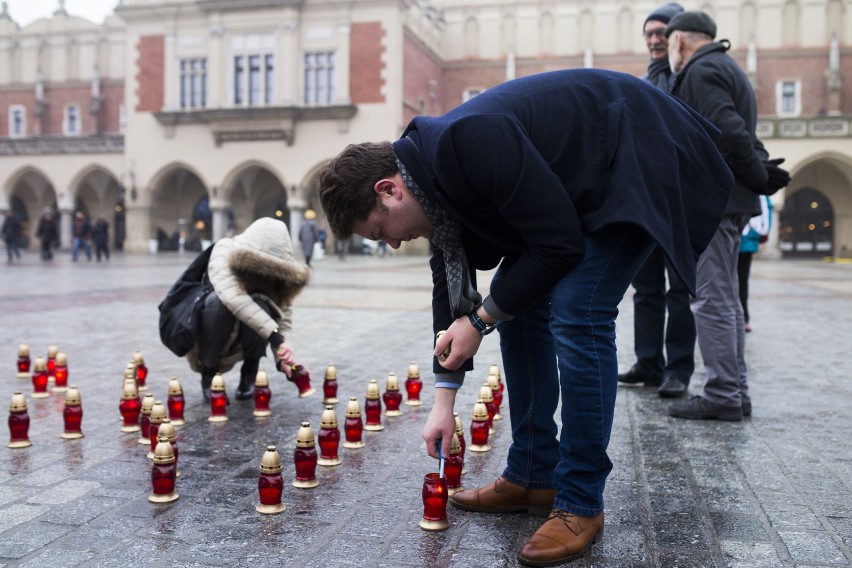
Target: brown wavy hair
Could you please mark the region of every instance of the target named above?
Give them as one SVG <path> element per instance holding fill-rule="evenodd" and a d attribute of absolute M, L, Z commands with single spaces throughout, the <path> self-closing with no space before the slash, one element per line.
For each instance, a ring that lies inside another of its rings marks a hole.
<path fill-rule="evenodd" d="M 377 208 L 379 197 L 374 190 L 375 183 L 382 179 L 394 176 L 398 171 L 395 153 L 390 142 L 367 143 L 348 145 L 340 154 L 324 165 L 319 174 L 319 198 L 327 217 L 330 229 L 337 239 L 346 239 L 352 235 L 352 224 L 356 221 L 364 221 L 373 210 Z"/>

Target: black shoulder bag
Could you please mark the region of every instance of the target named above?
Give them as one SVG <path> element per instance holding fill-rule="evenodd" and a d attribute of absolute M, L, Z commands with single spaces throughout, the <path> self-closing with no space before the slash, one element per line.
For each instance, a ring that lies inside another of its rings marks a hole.
<path fill-rule="evenodd" d="M 197 256 L 171 288 L 165 298 L 159 305 L 159 326 L 161 342 L 176 355 L 182 357 L 193 347 L 198 336 L 201 310 L 206 296 L 214 289 L 205 277 L 213 246 L 212 244 Z"/>

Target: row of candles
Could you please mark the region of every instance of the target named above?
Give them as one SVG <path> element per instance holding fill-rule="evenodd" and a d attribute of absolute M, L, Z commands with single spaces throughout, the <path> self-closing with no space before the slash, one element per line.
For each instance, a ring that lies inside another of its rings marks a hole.
<path fill-rule="evenodd" d="M 181 384 L 176 377 L 169 378 L 167 408 L 149 392 L 140 400 L 138 391 L 145 390 L 148 370 L 140 351 L 135 351 L 133 358 L 126 368 L 119 409 L 123 420 L 121 432 L 140 432 L 139 444 L 150 444 L 148 458 L 153 460 L 151 502 L 164 503 L 176 500 L 175 480 L 179 475 L 175 426 L 185 424 L 183 413 L 185 405 Z M 55 382 L 54 392 L 67 392 L 63 414 L 65 425 L 62 439 L 82 438 L 82 410 L 80 392 L 75 386 L 67 387 L 67 357 L 53 345 L 49 347 L 47 360 L 37 357 L 31 374 L 28 345 L 20 345 L 18 361 L 18 378 L 33 377 L 33 398 L 48 397 L 47 382 L 52 377 Z M 455 412 L 456 430 L 452 439 L 449 457 L 442 466 L 443 474 L 430 473 L 425 476 L 423 490 L 424 515 L 419 526 L 427 530 L 444 530 L 449 526 L 446 515 L 446 498 L 460 488 L 466 447 L 461 418 Z M 309 422 L 302 422 L 297 438 L 294 460 L 296 471 L 295 487 L 308 488 L 317 487 L 316 465 L 335 466 L 341 463 L 338 453 L 340 435 L 334 406 L 328 405 L 322 414 L 319 437 L 320 455 L 317 457 L 315 437 Z M 389 373 L 385 393 L 380 398 L 377 380 L 369 380 L 365 402 L 366 424 L 363 420 L 357 397 L 351 397 L 346 408 L 344 448 L 364 448 L 363 431 L 381 431 L 384 427 L 381 422 L 381 400 L 385 403 L 385 416 L 400 416 L 402 398 L 395 373 Z M 488 381 L 481 386 L 478 402 L 474 406 L 471 427 L 471 451 L 484 452 L 491 450 L 487 440 L 494 431 L 493 420 L 500 420 L 499 407 L 502 403 L 503 389 L 498 366 L 492 365 L 489 370 Z M 275 446 L 269 446 L 260 463 L 258 512 L 270 514 L 283 512 L 283 482 L 281 460 Z M 15 392 L 10 403 L 10 448 L 22 448 L 31 445 L 28 435 L 29 420 L 25 399 L 21 392 Z M 227 422 L 224 378 L 217 373 L 211 384 L 211 422 Z M 255 382 L 255 416 L 269 416 L 271 395 L 267 373 L 259 370 Z M 422 383 L 416 363 L 410 363 L 405 384 L 409 406 L 419 406 Z M 326 368 L 323 386 L 324 404 L 338 403 L 336 368 L 330 363 Z M 307 370 L 302 365 L 294 365 L 292 376 L 302 398 L 314 393 Z"/>

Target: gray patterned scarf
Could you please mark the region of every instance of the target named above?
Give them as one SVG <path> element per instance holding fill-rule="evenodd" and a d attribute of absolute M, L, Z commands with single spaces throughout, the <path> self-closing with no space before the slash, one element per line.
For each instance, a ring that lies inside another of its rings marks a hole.
<path fill-rule="evenodd" d="M 461 223 L 452 217 L 449 212 L 427 196 L 407 170 L 402 162 L 397 159 L 397 165 L 406 187 L 411 191 L 432 223 L 432 233 L 431 242 L 442 250 L 443 254 L 451 312 L 454 319 L 469 313 L 481 302 L 482 298 L 472 284 L 465 253 L 461 243 Z"/>

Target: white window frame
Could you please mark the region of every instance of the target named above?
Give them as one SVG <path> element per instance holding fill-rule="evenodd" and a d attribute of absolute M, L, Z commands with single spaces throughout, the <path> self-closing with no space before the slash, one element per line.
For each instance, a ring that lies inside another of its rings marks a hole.
<path fill-rule="evenodd" d="M 801 115 L 801 81 L 797 79 L 783 79 L 776 82 L 775 92 L 776 94 L 776 114 L 780 117 L 795 117 Z M 793 108 L 789 110 L 784 110 L 785 94 L 785 85 L 792 85 L 793 91 Z"/>
<path fill-rule="evenodd" d="M 65 106 L 63 114 L 63 133 L 67 136 L 77 136 L 81 135 L 82 129 L 82 116 L 80 110 L 80 104 L 73 103 Z M 76 129 L 72 131 L 69 119 L 71 113 L 71 109 L 73 109 L 76 117 Z"/>
<path fill-rule="evenodd" d="M 206 108 L 208 95 L 208 66 L 206 57 L 185 57 L 179 59 L 178 65 L 179 79 L 179 99 L 178 103 L 181 110 L 188 111 Z"/>
<path fill-rule="evenodd" d="M 482 93 L 486 90 L 484 87 L 469 87 L 464 89 L 462 97 L 462 102 L 466 102 L 478 95 Z"/>
<path fill-rule="evenodd" d="M 312 49 L 303 51 L 302 58 L 302 74 L 303 86 L 302 99 L 304 104 L 314 106 L 325 106 L 334 105 L 338 95 L 337 72 L 337 52 L 333 49 Z M 310 66 L 308 62 L 309 58 L 313 58 L 313 62 Z M 322 62 L 318 64 L 318 57 L 322 57 Z M 319 81 L 324 81 L 321 85 Z"/>
<path fill-rule="evenodd" d="M 276 87 L 275 83 L 279 56 L 275 47 L 275 37 L 271 34 L 246 34 L 233 36 L 230 40 L 228 67 L 229 86 L 228 101 L 232 107 L 241 108 L 274 106 L 276 98 Z M 251 58 L 257 56 L 259 65 L 255 91 L 251 90 L 252 85 L 251 81 L 252 77 L 250 62 Z M 236 69 L 238 60 L 241 61 L 241 75 L 238 86 Z M 257 93 L 257 100 L 252 102 L 252 92 Z M 237 94 L 238 90 L 242 100 L 237 103 Z M 271 70 L 267 73 L 267 64 L 271 64 Z"/>
<path fill-rule="evenodd" d="M 8 134 L 9 138 L 23 138 L 27 136 L 27 119 L 26 107 L 21 104 L 13 104 L 8 108 L 9 129 Z M 15 115 L 20 112 L 20 123 L 21 127 L 19 132 L 15 130 Z"/>

